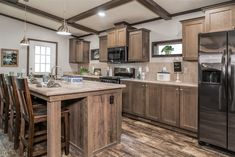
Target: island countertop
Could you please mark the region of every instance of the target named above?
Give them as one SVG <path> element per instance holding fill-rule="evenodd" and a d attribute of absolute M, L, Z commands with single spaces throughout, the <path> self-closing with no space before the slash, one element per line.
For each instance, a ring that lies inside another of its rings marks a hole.
<path fill-rule="evenodd" d="M 34 84 L 29 84 L 29 87 L 32 92 L 36 92 L 41 94 L 45 96 L 51 96 L 68 94 L 81 93 L 98 91 L 107 90 L 118 89 L 125 88 L 126 86 L 122 84 L 118 84 L 106 83 L 101 82 L 89 81 L 83 80 L 83 82 L 76 84 L 69 83 L 59 82 L 60 83 L 62 87 L 51 88 L 43 87 L 38 87 Z"/>
<path fill-rule="evenodd" d="M 70 152 L 75 156 L 91 157 L 96 153 L 106 149 L 120 142 L 121 138 L 122 95 L 122 89 L 125 88 L 125 85 L 106 83 L 85 80 L 79 84 L 69 83 L 58 81 L 62 87 L 54 88 L 38 87 L 34 84 L 29 84 L 29 88 L 32 95 L 47 101 L 47 157 L 58 157 L 62 155 L 61 148 L 61 113 L 62 101 L 64 106 L 69 111 L 70 115 Z"/>

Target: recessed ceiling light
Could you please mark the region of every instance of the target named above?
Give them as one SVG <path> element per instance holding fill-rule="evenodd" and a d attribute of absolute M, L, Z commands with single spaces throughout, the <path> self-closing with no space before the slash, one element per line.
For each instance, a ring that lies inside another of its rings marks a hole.
<path fill-rule="evenodd" d="M 98 14 L 100 17 L 105 17 L 106 15 L 107 14 L 103 11 L 99 11 Z"/>

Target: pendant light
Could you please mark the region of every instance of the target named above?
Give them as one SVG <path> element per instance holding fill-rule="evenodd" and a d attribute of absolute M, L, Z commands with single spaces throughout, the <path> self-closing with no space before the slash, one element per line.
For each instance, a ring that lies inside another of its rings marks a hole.
<path fill-rule="evenodd" d="M 27 22 L 27 17 L 26 12 L 27 14 L 26 9 L 26 1 L 28 0 L 24 0 L 25 2 L 25 17 L 24 30 L 24 36 L 22 40 L 20 41 L 20 45 L 23 46 L 29 46 L 29 41 L 27 37 L 26 38 L 27 24 L 26 20 Z"/>
<path fill-rule="evenodd" d="M 67 22 L 65 18 L 66 10 L 65 4 L 66 5 L 64 0 L 64 8 L 63 12 L 64 20 L 62 22 L 61 26 L 58 28 L 57 33 L 57 34 L 62 35 L 71 35 Z"/>

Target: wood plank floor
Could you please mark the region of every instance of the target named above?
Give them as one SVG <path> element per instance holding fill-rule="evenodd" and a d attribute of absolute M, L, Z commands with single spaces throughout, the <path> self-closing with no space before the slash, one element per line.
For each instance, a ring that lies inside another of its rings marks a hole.
<path fill-rule="evenodd" d="M 96 155 L 96 157 L 224 157 L 235 156 L 235 155 L 228 154 L 220 151 L 217 151 L 211 148 L 199 146 L 196 139 L 171 131 L 164 129 L 148 124 L 130 119 L 126 118 L 123 118 L 122 129 L 123 127 L 123 132 L 122 136 L 121 143 L 115 146 L 111 147 L 111 148 Z M 17 157 L 17 153 L 13 149 L 13 143 L 9 142 L 7 136 L 0 132 L 0 157 Z M 71 155 L 68 156 L 71 157 Z"/>

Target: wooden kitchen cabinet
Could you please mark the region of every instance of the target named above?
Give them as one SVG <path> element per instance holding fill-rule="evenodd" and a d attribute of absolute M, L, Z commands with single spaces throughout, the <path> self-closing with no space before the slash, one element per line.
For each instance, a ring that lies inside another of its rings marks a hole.
<path fill-rule="evenodd" d="M 146 29 L 140 29 L 136 30 L 130 31 L 129 36 L 129 46 L 128 61 L 132 61 L 134 62 L 138 61 L 140 62 L 149 61 L 149 33 L 150 31 Z"/>
<path fill-rule="evenodd" d="M 108 61 L 107 46 L 107 36 L 103 36 L 99 37 L 99 61 L 102 62 L 107 62 Z"/>
<path fill-rule="evenodd" d="M 161 124 L 165 124 L 185 130 L 192 132 L 197 132 L 197 122 L 198 108 L 197 110 L 198 104 L 198 96 L 197 87 L 189 87 L 168 85 L 164 85 L 152 83 L 146 83 L 130 81 L 122 81 L 121 83 L 125 84 L 126 88 L 123 91 L 122 109 L 123 113 L 129 114 L 134 116 L 138 118 L 138 117 L 155 122 L 161 122 Z"/>
<path fill-rule="evenodd" d="M 77 53 L 76 48 L 77 42 L 78 40 L 74 38 L 70 39 L 69 40 L 69 62 L 72 63 L 76 63 L 76 51 Z"/>
<path fill-rule="evenodd" d="M 128 46 L 127 37 L 128 39 L 128 34 L 127 27 L 124 27 L 120 28 L 116 28 L 111 30 L 107 32 L 107 46 L 108 48 L 119 47 Z"/>
<path fill-rule="evenodd" d="M 160 121 L 161 115 L 161 99 L 162 95 L 161 90 L 161 86 L 156 84 L 146 84 L 147 90 L 147 94 L 146 94 L 147 96 L 146 101 L 147 99 L 146 106 L 146 117 L 150 119 L 157 120 L 155 121 Z"/>
<path fill-rule="evenodd" d="M 127 28 L 125 27 L 123 28 L 116 29 L 116 38 L 117 36 L 116 43 L 119 48 L 120 47 L 127 46 L 128 45 L 127 42 Z"/>
<path fill-rule="evenodd" d="M 100 92 L 96 94 L 92 94 L 87 97 L 79 99 L 70 100 L 67 107 L 70 113 L 70 142 L 74 144 L 72 148 L 77 154 L 80 150 L 83 153 L 82 156 L 87 156 L 85 151 L 93 152 L 98 151 L 108 146 L 106 145 L 111 145 L 119 141 L 121 128 L 121 115 L 120 111 L 121 107 L 121 92 L 113 91 L 108 93 L 106 92 Z M 86 149 L 88 144 L 90 149 L 88 150 Z M 94 154 L 92 155 L 90 154 L 89 156 L 94 156 Z"/>
<path fill-rule="evenodd" d="M 162 122 L 169 125 L 177 127 L 178 125 L 179 127 L 179 113 L 180 109 L 179 106 L 180 100 L 179 91 L 179 87 L 175 86 L 162 86 L 162 98 L 161 115 L 161 122 Z"/>
<path fill-rule="evenodd" d="M 109 48 L 116 47 L 116 30 L 114 29 L 115 30 L 108 31 L 107 36 L 107 47 Z"/>
<path fill-rule="evenodd" d="M 180 128 L 195 132 L 197 132 L 198 126 L 197 127 L 198 121 L 198 89 L 195 87 L 180 87 Z"/>
<path fill-rule="evenodd" d="M 205 30 L 204 26 L 205 18 L 203 17 L 199 18 L 198 18 L 182 21 L 181 20 L 182 24 L 182 28 L 183 40 L 182 38 L 183 46 L 183 60 L 194 61 L 198 60 L 198 34 L 201 33 L 206 32 L 203 30 Z"/>
<path fill-rule="evenodd" d="M 123 89 L 122 98 L 123 96 L 122 105 L 122 111 L 126 113 L 132 113 L 132 106 L 131 97 L 131 93 L 132 83 L 128 81 L 122 81 L 121 83 L 126 85 L 126 88 Z"/>
<path fill-rule="evenodd" d="M 119 118 L 119 112 L 120 112 L 118 104 L 119 104 L 120 97 L 118 93 L 112 93 L 108 94 L 102 95 L 97 95 L 93 96 L 90 100 L 93 102 L 90 102 L 97 105 L 88 106 L 89 114 L 94 115 L 94 116 L 89 119 L 88 118 L 88 123 L 92 124 L 88 126 L 94 130 L 92 135 L 87 135 L 92 138 L 92 141 L 96 144 L 98 145 L 93 145 L 91 146 L 92 150 L 97 150 L 101 149 L 105 146 L 117 142 L 118 134 L 119 130 L 118 126 L 119 120 L 116 118 Z"/>
<path fill-rule="evenodd" d="M 139 83 L 133 83 L 132 86 L 134 88 L 131 88 L 131 98 L 132 110 L 133 114 L 139 115 L 141 116 L 145 116 L 146 100 L 146 84 L 144 83 L 137 82 Z"/>
<path fill-rule="evenodd" d="M 72 63 L 89 63 L 89 54 L 90 46 L 90 42 L 86 41 L 79 40 L 75 38 L 73 38 L 69 40 L 70 44 L 69 55 L 69 62 Z"/>
<path fill-rule="evenodd" d="M 212 8 L 205 11 L 205 24 L 206 32 L 213 32 L 222 31 L 231 30 L 235 29 L 235 5 L 228 5 L 230 6 L 226 6 L 217 8 Z"/>

